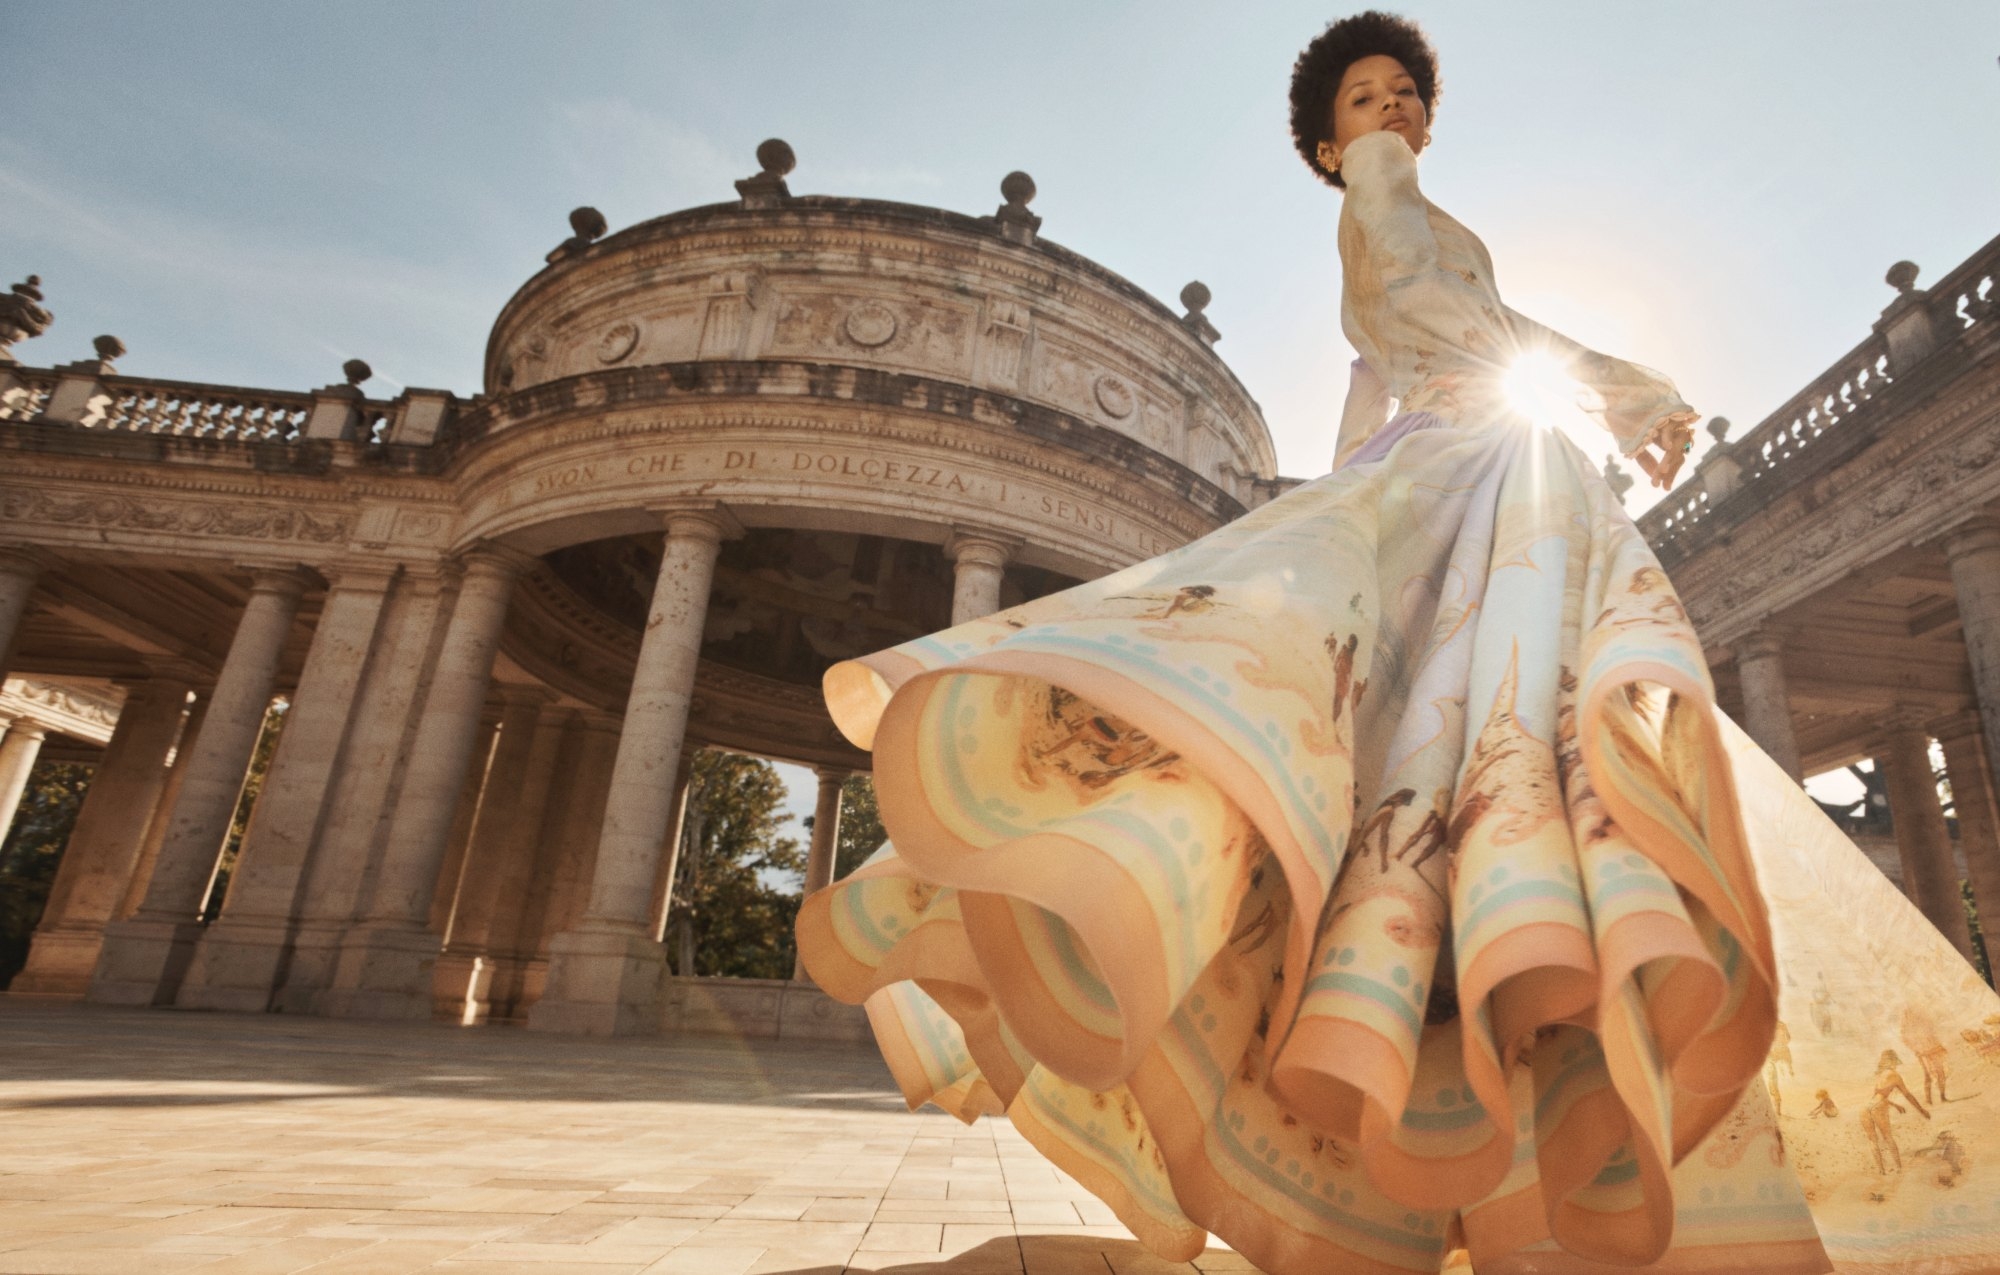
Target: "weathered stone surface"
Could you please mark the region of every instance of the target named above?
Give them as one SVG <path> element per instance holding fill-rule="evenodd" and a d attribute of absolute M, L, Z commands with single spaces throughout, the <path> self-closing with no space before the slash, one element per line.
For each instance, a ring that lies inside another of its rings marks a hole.
<path fill-rule="evenodd" d="M 97 1001 L 392 1018 L 526 1016 L 533 1026 L 599 1033 L 697 1031 L 739 1021 L 854 1035 L 862 1022 L 804 985 L 767 992 L 705 983 L 708 1011 L 667 987 L 660 932 L 675 873 L 681 763 L 698 746 L 732 748 L 847 773 L 868 765 L 825 716 L 818 677 L 829 664 L 1055 591 L 1189 543 L 1284 489 L 1258 408 L 1214 352 L 1205 288 L 1183 291 L 1184 314 L 1040 234 L 1031 178 L 1010 173 L 993 217 L 790 192 L 797 156 L 773 138 L 733 203 L 687 210 L 615 232 L 591 208 L 495 320 L 480 397 L 409 388 L 390 401 L 367 396 L 372 367 L 349 359 L 341 381 L 308 393 L 121 376 L 114 342 L 60 369 L 5 365 L 0 400 L 0 646 L 19 650 L 14 685 L 85 702 L 111 682 L 170 665 L 213 692 L 160 815 L 138 811 L 101 892 L 119 915 L 48 928 L 40 964 L 66 942 Z M 284 697 L 283 727 L 214 921 L 200 919 L 267 703 Z M 547 717 L 490 743 L 496 702 L 528 699 Z M 114 711 L 61 717 L 76 729 L 61 756 L 111 736 Z M 831 816 L 814 855 L 814 884 L 831 875 Z"/>

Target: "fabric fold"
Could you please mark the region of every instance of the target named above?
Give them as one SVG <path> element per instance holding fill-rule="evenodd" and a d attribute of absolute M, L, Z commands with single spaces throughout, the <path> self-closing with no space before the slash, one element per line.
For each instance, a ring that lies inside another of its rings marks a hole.
<path fill-rule="evenodd" d="M 1400 434 L 1383 454 L 1301 487 L 1199 542 L 1131 569 L 831 669 L 827 703 L 847 737 L 873 746 L 877 798 L 894 849 L 805 904 L 798 929 L 808 969 L 834 996 L 866 1000 L 905 1095 L 966 1116 L 996 1106 L 1165 1255 L 1210 1229 L 1267 1269 L 1437 1270 L 1456 1234 L 1480 1263 L 1535 1250 L 1630 1266 L 1677 1253 L 1676 1165 L 1734 1113 L 1765 1058 L 1775 1021 L 1775 967 L 1698 645 L 1651 554 L 1569 444 L 1549 433 L 1425 427 Z M 1800 1247 L 1773 1271 L 1825 1269 L 1796 1226 L 1804 1205 L 1766 1185 L 1767 1222 Z"/>

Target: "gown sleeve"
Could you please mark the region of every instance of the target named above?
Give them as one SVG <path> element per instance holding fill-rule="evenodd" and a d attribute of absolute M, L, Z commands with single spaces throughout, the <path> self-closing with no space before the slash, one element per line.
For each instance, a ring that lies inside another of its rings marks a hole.
<path fill-rule="evenodd" d="M 1415 155 L 1399 136 L 1386 130 L 1365 134 L 1348 145 L 1341 158 L 1341 173 L 1346 186 L 1346 210 L 1365 236 L 1365 250 L 1379 272 L 1383 288 L 1393 291 L 1398 284 L 1438 265 L 1440 254 L 1427 203 L 1418 186 Z"/>
<path fill-rule="evenodd" d="M 1349 387 L 1340 421 L 1333 464 L 1336 469 L 1348 455 L 1381 427 L 1389 418 L 1390 396 L 1387 384 L 1364 360 L 1356 358 L 1351 365 Z"/>
<path fill-rule="evenodd" d="M 1496 315 L 1497 294 L 1443 267 L 1429 204 L 1418 187 L 1416 157 L 1399 136 L 1386 130 L 1357 137 L 1343 152 L 1341 165 L 1349 211 L 1364 241 L 1357 246 L 1376 266 L 1384 293 L 1406 321 L 1443 341 L 1493 362 L 1496 376 L 1515 350 L 1541 348 L 1556 354 L 1586 391 L 1579 405 L 1611 433 L 1623 455 L 1634 455 L 1674 421 L 1697 417 L 1666 376 L 1643 366 L 1600 353 L 1500 303 Z M 1497 325 L 1507 328 L 1503 350 L 1473 350 L 1467 346 L 1472 334 L 1491 330 Z"/>
<path fill-rule="evenodd" d="M 1699 414 L 1682 399 L 1673 383 L 1664 375 L 1649 368 L 1596 351 L 1508 307 L 1502 307 L 1522 348 L 1546 348 L 1563 361 L 1585 392 L 1579 405 L 1612 434 L 1622 455 L 1630 457 L 1657 438 L 1672 422 L 1694 420 Z"/>

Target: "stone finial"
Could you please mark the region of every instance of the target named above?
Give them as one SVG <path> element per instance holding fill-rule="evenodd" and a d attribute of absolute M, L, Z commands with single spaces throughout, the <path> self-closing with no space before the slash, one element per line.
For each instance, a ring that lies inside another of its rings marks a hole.
<path fill-rule="evenodd" d="M 1897 290 L 1897 294 L 1885 308 L 1873 327 L 1887 345 L 1890 376 L 1900 376 L 1928 356 L 1936 347 L 1939 339 L 1931 318 L 1928 291 L 1915 286 L 1919 271 L 1915 263 L 1905 260 L 1893 264 L 1885 274 L 1885 281 Z"/>
<path fill-rule="evenodd" d="M 1187 284 L 1180 292 L 1180 300 L 1186 311 L 1181 320 L 1182 325 L 1211 348 L 1220 338 L 1220 332 L 1203 313 L 1212 299 L 1212 293 L 1204 283 L 1197 280 Z"/>
<path fill-rule="evenodd" d="M 372 369 L 365 361 L 356 358 L 347 360 L 342 365 L 343 383 L 326 385 L 313 393 L 314 402 L 301 433 L 307 439 L 359 440 L 361 432 L 361 407 L 365 396 L 359 385 L 373 376 Z"/>
<path fill-rule="evenodd" d="M 1619 465 L 1617 455 L 1611 455 L 1606 458 L 1603 475 L 1614 496 L 1621 500 L 1634 484 L 1634 479 Z"/>
<path fill-rule="evenodd" d="M 1043 219 L 1027 210 L 1037 193 L 1037 188 L 1031 176 L 1023 171 L 1016 170 L 1006 175 L 999 186 L 1004 202 L 996 211 L 992 220 L 997 224 L 1003 236 L 1015 242 L 1030 246 L 1034 241 Z"/>
<path fill-rule="evenodd" d="M 21 340 L 37 337 L 47 330 L 54 316 L 40 304 L 43 300 L 39 276 L 32 275 L 13 285 L 8 293 L 0 295 L 0 364 L 17 362 L 8 347 Z"/>
<path fill-rule="evenodd" d="M 94 338 L 92 344 L 95 357 L 59 366 L 56 370 L 75 373 L 88 377 L 100 376 L 116 372 L 112 362 L 127 352 L 125 344 L 116 336 L 105 334 Z"/>
<path fill-rule="evenodd" d="M 1728 418 L 1721 416 L 1714 416 L 1709 421 L 1706 427 L 1706 431 L 1714 440 L 1717 445 L 1725 444 L 1732 425 Z"/>
<path fill-rule="evenodd" d="M 552 264 L 579 254 L 607 232 L 608 225 L 602 213 L 593 207 L 581 206 L 570 211 L 568 219 L 573 234 L 545 256 L 545 261 Z"/>
<path fill-rule="evenodd" d="M 756 175 L 734 182 L 744 209 L 779 207 L 792 198 L 784 178 L 796 167 L 796 156 L 789 144 L 781 139 L 771 138 L 761 143 L 754 152 L 761 169 Z"/>

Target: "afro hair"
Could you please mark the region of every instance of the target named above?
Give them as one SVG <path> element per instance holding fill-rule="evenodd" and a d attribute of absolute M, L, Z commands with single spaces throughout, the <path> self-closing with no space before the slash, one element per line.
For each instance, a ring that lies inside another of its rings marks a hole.
<path fill-rule="evenodd" d="M 1329 107 L 1348 67 L 1362 58 L 1380 54 L 1396 58 L 1415 81 L 1427 115 L 1434 117 L 1440 91 L 1436 52 L 1418 24 L 1396 15 L 1370 9 L 1334 22 L 1305 48 L 1294 65 L 1290 91 L 1290 122 L 1295 148 L 1315 175 L 1337 188 L 1345 185 L 1339 174 L 1323 167 L 1316 156 L 1317 146 L 1326 136 Z"/>

